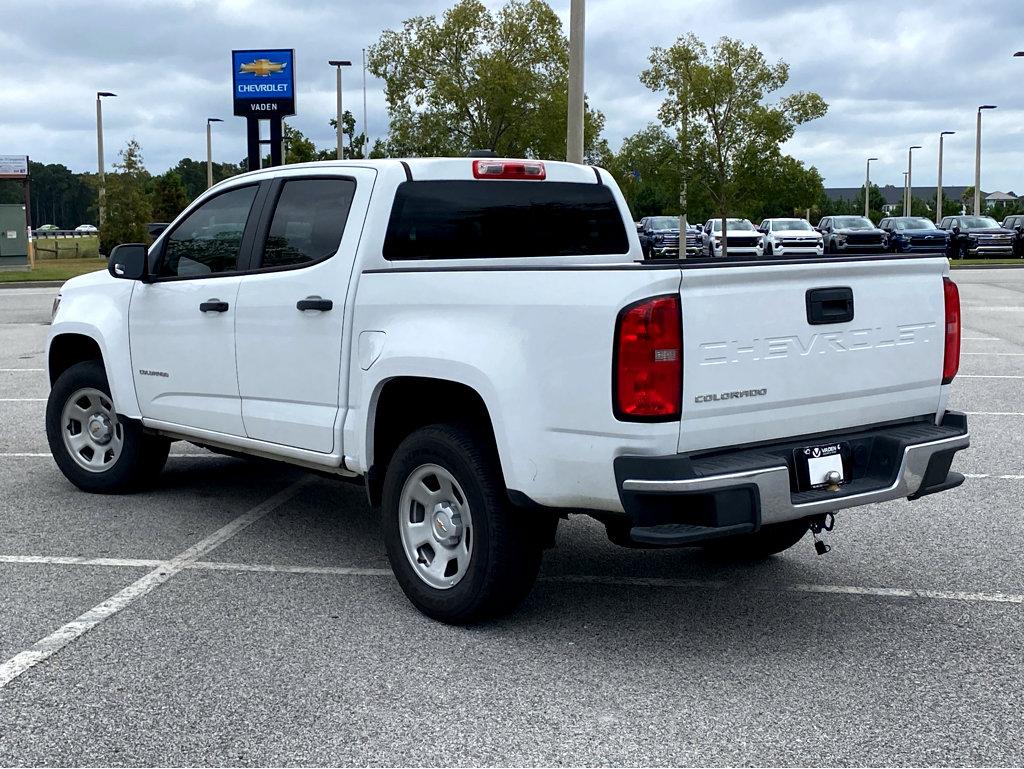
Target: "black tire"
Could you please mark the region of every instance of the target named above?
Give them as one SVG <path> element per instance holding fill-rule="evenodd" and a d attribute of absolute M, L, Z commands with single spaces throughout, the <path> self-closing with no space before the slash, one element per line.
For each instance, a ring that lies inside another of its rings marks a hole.
<path fill-rule="evenodd" d="M 499 616 L 515 609 L 527 595 L 535 582 L 542 556 L 542 541 L 528 530 L 527 514 L 513 509 L 508 501 L 495 452 L 488 442 L 464 426 L 437 424 L 418 429 L 402 441 L 386 469 L 383 485 L 381 513 L 383 536 L 390 564 L 402 589 L 413 604 L 428 617 L 450 624 L 468 624 Z M 404 486 L 418 469 L 428 464 L 438 466 L 451 474 L 463 491 L 471 513 L 473 546 L 464 575 L 452 587 L 440 588 L 429 585 L 419 574 L 406 554 L 402 532 L 404 511 L 401 502 Z"/>
<path fill-rule="evenodd" d="M 809 523 L 805 518 L 764 526 L 755 533 L 709 541 L 703 545 L 705 549 L 719 556 L 747 560 L 763 559 L 786 550 L 797 544 L 809 530 Z"/>
<path fill-rule="evenodd" d="M 120 453 L 107 468 L 95 472 L 82 468 L 72 456 L 63 436 L 62 416 L 69 399 L 76 393 L 86 388 L 91 388 L 105 394 L 112 404 L 109 386 L 103 365 L 100 361 L 92 360 L 73 365 L 61 374 L 52 388 L 47 403 L 45 423 L 49 447 L 58 466 L 67 479 L 80 489 L 94 493 L 121 493 L 139 490 L 152 483 L 161 471 L 167 459 L 170 440 L 144 433 L 140 423 L 120 418 L 116 419 L 115 428 L 119 430 L 122 442 Z"/>

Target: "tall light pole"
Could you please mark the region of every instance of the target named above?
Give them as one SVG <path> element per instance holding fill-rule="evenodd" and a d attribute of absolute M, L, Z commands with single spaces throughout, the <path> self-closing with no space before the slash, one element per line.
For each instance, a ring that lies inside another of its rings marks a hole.
<path fill-rule="evenodd" d="M 212 149 L 212 137 L 211 124 L 215 122 L 224 122 L 219 118 L 207 118 L 206 125 L 207 157 L 207 189 L 213 186 L 213 172 Z"/>
<path fill-rule="evenodd" d="M 908 172 L 904 170 L 903 174 L 904 178 L 903 191 L 903 203 L 904 215 L 906 215 L 907 205 L 907 192 Z"/>
<path fill-rule="evenodd" d="M 584 144 L 584 76 L 585 0 L 571 0 L 570 17 L 570 40 L 568 86 L 567 145 L 567 161 L 581 164 L 583 160 Z"/>
<path fill-rule="evenodd" d="M 979 216 L 981 212 L 981 193 L 980 189 L 981 169 L 981 120 L 982 110 L 996 109 L 996 105 L 980 105 L 977 110 L 976 133 L 976 162 L 974 192 L 974 208 L 973 212 L 975 216 Z"/>
<path fill-rule="evenodd" d="M 867 158 L 866 168 L 865 187 L 865 193 L 864 214 L 865 218 L 869 218 L 870 214 L 869 204 L 870 188 L 870 163 L 879 159 L 876 157 Z"/>
<path fill-rule="evenodd" d="M 347 60 L 329 60 L 329 65 L 336 67 L 336 90 L 337 132 L 337 159 L 342 160 L 344 155 L 343 149 L 344 135 L 343 107 L 342 94 L 342 67 L 351 66 L 351 61 Z"/>
<path fill-rule="evenodd" d="M 921 145 L 912 145 L 908 151 L 908 161 L 907 184 L 908 191 L 907 196 L 907 200 L 904 215 L 909 217 L 912 213 L 912 153 L 914 149 L 920 149 Z"/>
<path fill-rule="evenodd" d="M 944 137 L 947 135 L 954 135 L 955 131 L 942 131 L 939 136 L 938 163 L 936 208 L 935 219 L 936 225 L 942 220 L 942 179 L 943 157 L 943 149 Z"/>
<path fill-rule="evenodd" d="M 369 158 L 369 138 L 367 114 L 367 101 L 366 78 L 366 50 L 364 47 L 362 50 L 363 63 L 362 78 L 363 102 L 363 158 Z"/>
<path fill-rule="evenodd" d="M 105 217 L 105 176 L 101 101 L 102 97 L 116 97 L 116 94 L 109 92 L 97 92 L 96 103 L 97 141 L 98 165 L 98 228 L 102 230 Z"/>

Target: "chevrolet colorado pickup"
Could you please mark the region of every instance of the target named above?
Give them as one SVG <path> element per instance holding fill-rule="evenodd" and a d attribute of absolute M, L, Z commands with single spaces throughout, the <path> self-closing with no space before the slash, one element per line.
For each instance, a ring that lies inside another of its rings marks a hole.
<path fill-rule="evenodd" d="M 89 492 L 123 492 L 154 482 L 174 441 L 287 462 L 365 484 L 396 579 L 412 602 L 430 617 L 457 624 L 512 610 L 529 591 L 561 517 L 580 512 L 603 522 L 612 541 L 632 547 L 711 546 L 745 556 L 772 555 L 831 525 L 835 511 L 898 498 L 913 499 L 960 485 L 964 476 L 949 470 L 954 453 L 968 445 L 966 417 L 945 408 L 959 362 L 959 298 L 944 256 L 645 261 L 624 199 L 607 171 L 557 162 L 455 158 L 325 162 L 254 171 L 219 183 L 203 194 L 147 247 L 128 243 L 112 250 L 108 270 L 72 279 L 59 292 L 48 340 L 47 436 L 56 464 L 72 483 Z"/>

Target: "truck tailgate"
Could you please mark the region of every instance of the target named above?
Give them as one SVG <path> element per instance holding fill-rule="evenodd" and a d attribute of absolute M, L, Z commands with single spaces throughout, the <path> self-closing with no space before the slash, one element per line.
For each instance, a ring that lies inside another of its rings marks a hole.
<path fill-rule="evenodd" d="M 944 302 L 942 281 L 949 268 L 944 257 L 827 262 L 684 267 L 681 286 L 683 329 L 683 388 L 679 451 L 690 452 L 820 433 L 936 413 L 939 407 L 944 348 Z M 843 302 L 852 294 L 852 320 L 847 320 Z"/>

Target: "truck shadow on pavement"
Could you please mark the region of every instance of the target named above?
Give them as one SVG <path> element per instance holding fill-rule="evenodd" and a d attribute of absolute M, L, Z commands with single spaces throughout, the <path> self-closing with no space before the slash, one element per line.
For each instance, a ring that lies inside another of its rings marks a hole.
<path fill-rule="evenodd" d="M 819 581 L 809 535 L 790 552 L 760 561 L 737 561 L 710 555 L 699 549 L 628 550 L 609 543 L 600 524 L 582 515 L 560 523 L 556 547 L 545 552 L 540 578 L 527 602 L 511 617 L 490 626 L 510 628 L 509 623 L 548 626 L 557 614 L 558 623 L 613 622 L 612 615 L 635 630 L 638 623 L 668 626 L 710 623 L 721 632 L 730 627 L 743 635 L 750 628 L 747 619 L 752 612 L 774 632 L 804 644 L 806 626 L 792 625 L 792 612 L 806 614 L 811 606 L 838 598 L 790 591 L 788 586 Z M 269 462 L 213 458 L 183 466 L 169 465 L 153 494 L 163 490 L 201 494 L 213 485 L 221 496 L 232 484 L 244 488 L 258 479 L 262 484 L 271 476 L 279 487 L 305 477 L 310 484 L 296 497 L 211 553 L 206 560 L 231 563 L 320 568 L 325 567 L 389 569 L 380 535 L 378 514 L 369 507 L 363 488 Z M 374 577 L 376 585 L 384 583 L 402 615 L 424 619 L 405 600 L 392 577 Z M 765 607 L 772 607 L 774 619 L 762 616 Z M 842 598 L 856 607 L 857 598 Z M 857 623 L 856 612 L 848 618 Z"/>

